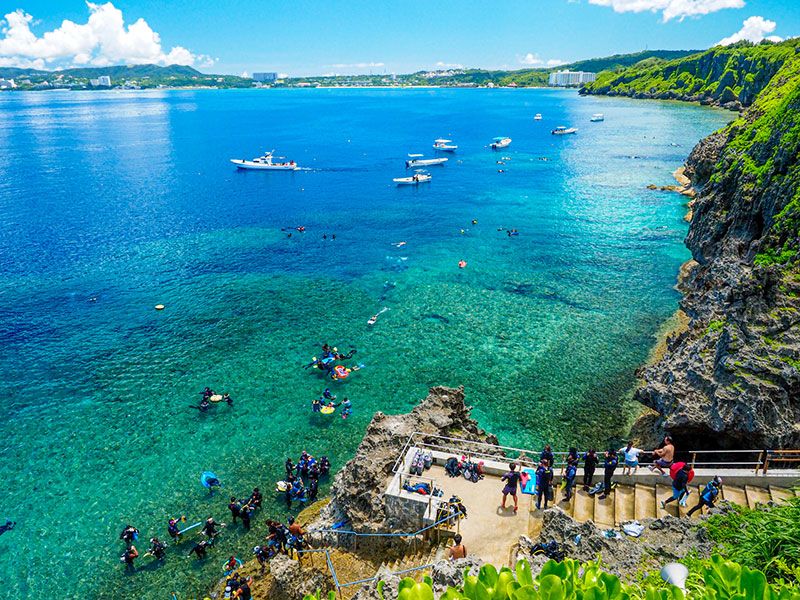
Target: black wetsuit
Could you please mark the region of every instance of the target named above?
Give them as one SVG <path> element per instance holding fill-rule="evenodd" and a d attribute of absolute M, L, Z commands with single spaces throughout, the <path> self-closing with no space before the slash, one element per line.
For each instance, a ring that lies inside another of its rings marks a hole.
<path fill-rule="evenodd" d="M 235 524 L 237 521 L 237 517 L 241 516 L 241 506 L 234 500 L 229 503 L 228 507 L 231 513 L 232 517 L 232 522 Z"/>
<path fill-rule="evenodd" d="M 191 556 L 192 553 L 196 554 L 198 559 L 202 559 L 206 557 L 207 552 L 207 548 L 208 542 L 204 540 L 200 542 L 195 544 L 195 545 L 190 551 L 188 556 Z"/>
<path fill-rule="evenodd" d="M 598 459 L 596 454 L 585 453 L 583 458 L 584 462 L 583 482 L 585 490 L 591 487 L 595 469 L 598 463 Z"/>
<path fill-rule="evenodd" d="M 617 456 L 611 455 L 605 458 L 604 465 L 604 491 L 603 495 L 608 495 L 611 490 L 611 481 L 618 464 Z"/>
<path fill-rule="evenodd" d="M 9 520 L 7 520 L 7 521 L 4 525 L 0 526 L 0 535 L 6 532 L 11 530 L 15 527 L 16 523 Z"/>

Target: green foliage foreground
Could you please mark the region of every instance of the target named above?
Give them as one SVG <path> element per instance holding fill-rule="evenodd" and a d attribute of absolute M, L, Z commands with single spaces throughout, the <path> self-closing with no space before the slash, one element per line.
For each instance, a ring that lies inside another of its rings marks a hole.
<path fill-rule="evenodd" d="M 711 516 L 704 525 L 710 538 L 716 543 L 718 552 L 727 558 L 763 571 L 770 581 L 774 581 L 783 579 L 797 583 L 800 579 L 800 498 L 796 497 L 774 506 L 763 506 L 753 510 L 732 504 L 728 512 Z"/>
<path fill-rule="evenodd" d="M 800 600 L 800 590 L 793 586 L 769 583 L 764 573 L 725 559 L 718 555 L 701 565 L 700 583 L 689 583 L 686 591 L 670 584 L 638 586 L 625 584 L 615 575 L 604 571 L 598 562 L 580 563 L 569 558 L 561 562 L 550 561 L 545 564 L 538 576 L 534 577 L 527 561 L 519 561 L 513 571 L 505 566 L 499 570 L 488 564 L 481 567 L 478 576 L 469 576 L 469 569 L 465 569 L 463 586 L 459 589 L 450 587 L 438 600 Z M 398 590 L 398 600 L 434 600 L 432 580 L 427 575 L 421 583 L 407 577 L 401 581 Z M 379 595 L 383 598 L 384 581 L 378 584 Z M 307 595 L 304 600 L 319 600 L 317 595 Z M 334 600 L 335 594 L 331 591 L 329 598 Z"/>

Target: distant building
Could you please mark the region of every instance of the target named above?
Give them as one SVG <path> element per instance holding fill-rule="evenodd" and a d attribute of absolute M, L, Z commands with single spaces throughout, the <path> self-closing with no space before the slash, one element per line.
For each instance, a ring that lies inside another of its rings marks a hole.
<path fill-rule="evenodd" d="M 252 79 L 257 82 L 264 83 L 275 83 L 277 79 L 277 73 L 273 72 L 253 72 Z"/>
<path fill-rule="evenodd" d="M 0 89 L 13 89 L 17 87 L 15 81 L 12 79 L 4 79 L 0 78 Z"/>
<path fill-rule="evenodd" d="M 111 80 L 110 76 L 103 76 L 99 76 L 99 77 L 95 79 L 90 79 L 90 85 L 93 87 L 111 87 Z"/>
<path fill-rule="evenodd" d="M 557 71 L 549 75 L 549 85 L 561 87 L 578 86 L 587 83 L 595 81 L 596 77 L 596 74 L 591 72 L 573 71 L 566 70 L 564 71 Z"/>

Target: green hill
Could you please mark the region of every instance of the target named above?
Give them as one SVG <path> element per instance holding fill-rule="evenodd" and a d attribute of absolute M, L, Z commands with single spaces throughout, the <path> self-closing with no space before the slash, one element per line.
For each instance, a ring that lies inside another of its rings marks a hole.
<path fill-rule="evenodd" d="M 601 72 L 594 83 L 588 84 L 580 91 L 586 94 L 619 95 L 640 98 L 679 99 L 738 108 L 752 104 L 758 94 L 781 68 L 787 60 L 795 56 L 800 48 L 800 40 L 792 39 L 784 42 L 776 43 L 765 41 L 756 45 L 746 42 L 724 47 L 718 46 L 696 54 L 654 64 L 647 61 L 619 70 Z"/>
<path fill-rule="evenodd" d="M 21 89 L 38 89 L 55 87 L 69 89 L 84 89 L 91 88 L 90 80 L 105 75 L 111 78 L 113 86 L 126 85 L 139 88 L 152 88 L 161 86 L 176 87 L 252 87 L 252 80 L 234 76 L 204 74 L 191 67 L 179 65 L 161 66 L 150 64 L 141 65 L 75 68 L 52 71 L 8 67 L 0 68 L 0 78 L 15 79 Z"/>

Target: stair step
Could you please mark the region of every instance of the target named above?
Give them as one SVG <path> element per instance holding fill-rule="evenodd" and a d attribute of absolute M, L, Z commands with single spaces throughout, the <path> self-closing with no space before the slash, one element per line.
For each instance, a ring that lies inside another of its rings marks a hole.
<path fill-rule="evenodd" d="M 681 518 L 683 518 L 687 516 L 690 509 L 698 502 L 699 496 L 698 487 L 695 485 L 688 485 L 687 488 L 689 491 L 689 496 L 685 499 L 686 505 L 684 506 L 678 505 L 678 513 Z"/>
<path fill-rule="evenodd" d="M 588 495 L 588 493 L 582 489 L 576 490 L 573 512 L 574 519 L 579 522 L 583 522 L 594 519 L 594 498 Z"/>
<path fill-rule="evenodd" d="M 743 488 L 725 485 L 723 484 L 721 494 L 723 499 L 735 504 L 743 506 L 747 506 L 747 500 L 745 491 Z"/>
<path fill-rule="evenodd" d="M 626 485 L 619 485 L 614 489 L 615 503 L 615 525 L 635 519 L 635 494 L 634 487 Z"/>
<path fill-rule="evenodd" d="M 795 493 L 792 491 L 787 489 L 774 486 L 769 486 L 769 490 L 772 500 L 779 503 L 787 501 L 790 498 L 794 497 Z"/>
<path fill-rule="evenodd" d="M 669 514 L 677 517 L 677 500 L 671 503 L 664 509 L 661 508 L 661 502 L 667 500 L 672 494 L 672 489 L 671 485 L 666 485 L 658 483 L 655 488 L 656 502 L 655 506 L 657 517 L 661 518 Z"/>
<path fill-rule="evenodd" d="M 609 527 L 613 527 L 615 524 L 615 503 L 616 491 L 612 490 L 609 496 L 601 500 L 600 498 L 601 493 L 595 494 L 594 499 L 594 522 L 599 526 L 601 525 Z"/>
<path fill-rule="evenodd" d="M 638 483 L 634 485 L 634 513 L 635 519 L 639 520 L 647 518 L 656 518 L 656 508 L 655 491 L 653 487 Z"/>
<path fill-rule="evenodd" d="M 751 509 L 756 507 L 759 504 L 767 504 L 772 500 L 768 490 L 758 487 L 746 485 L 745 490 L 748 505 Z"/>

